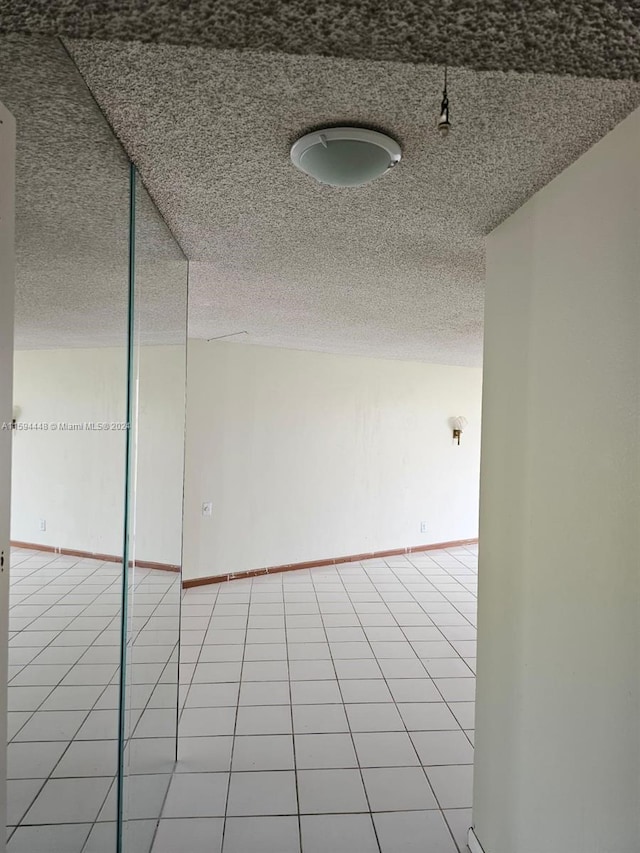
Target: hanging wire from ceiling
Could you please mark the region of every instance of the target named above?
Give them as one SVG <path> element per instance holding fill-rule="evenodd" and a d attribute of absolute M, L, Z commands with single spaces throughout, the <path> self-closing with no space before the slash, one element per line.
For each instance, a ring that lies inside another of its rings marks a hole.
<path fill-rule="evenodd" d="M 446 64 L 444 67 L 444 80 L 443 95 L 440 110 L 439 118 L 437 124 L 437 128 L 441 138 L 445 138 L 448 136 L 450 129 L 450 119 L 448 93 L 448 68 Z"/>

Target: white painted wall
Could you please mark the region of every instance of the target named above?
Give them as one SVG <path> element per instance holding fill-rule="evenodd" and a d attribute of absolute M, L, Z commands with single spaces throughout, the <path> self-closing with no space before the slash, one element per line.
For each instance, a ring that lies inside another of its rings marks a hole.
<path fill-rule="evenodd" d="M 635 853 L 640 849 L 640 293 L 640 112 L 636 112 L 491 234 L 488 241 L 480 547 L 480 584 L 474 823 L 484 853 Z"/>
<path fill-rule="evenodd" d="M 437 542 L 471 538 L 477 535 L 481 380 L 481 370 L 332 355 L 198 340 L 189 343 L 184 578 L 192 578 Z M 461 413 L 470 420 L 459 447 L 453 443 L 448 419 Z M 213 517 L 202 518 L 201 504 L 213 501 Z M 426 521 L 427 533 L 420 533 L 420 521 Z"/>
<path fill-rule="evenodd" d="M 13 458 L 14 467 L 12 521 L 11 535 L 13 540 L 115 555 L 122 554 L 125 453 L 124 431 L 67 431 L 22 429 L 15 434 Z M 140 350 L 138 390 L 139 413 L 138 430 L 139 447 L 136 492 L 135 555 L 137 559 L 180 564 L 181 538 L 184 411 L 184 349 L 179 347 L 145 347 Z M 126 356 L 124 348 L 84 349 L 16 352 L 15 359 L 14 403 L 20 407 L 20 425 L 97 422 L 116 423 L 125 422 Z M 46 519 L 46 533 L 39 530 L 39 519 Z"/>
<path fill-rule="evenodd" d="M 149 560 L 178 565 L 182 564 L 182 532 L 184 483 L 186 346 L 146 346 L 138 348 L 137 432 L 135 525 L 134 536 L 136 559 Z"/>
<path fill-rule="evenodd" d="M 12 403 L 12 381 L 14 302 L 14 187 L 15 165 L 15 124 L 13 118 L 0 102 L 0 425 L 11 421 Z M 8 641 L 9 565 L 11 458 L 11 432 L 0 428 L 0 564 L 0 623 L 0 850 L 5 851 L 6 825 L 6 791 L 7 669 Z"/>
<path fill-rule="evenodd" d="M 125 433 L 121 431 L 69 431 L 52 428 L 58 425 L 90 422 L 121 423 L 126 420 L 126 352 L 124 348 L 16 352 L 14 368 L 14 401 L 20 412 L 13 453 L 14 468 L 12 518 L 12 540 L 118 555 L 122 553 Z M 46 533 L 39 530 L 40 518 L 46 521 Z M 33 425 L 45 425 L 48 429 L 29 429 Z"/>

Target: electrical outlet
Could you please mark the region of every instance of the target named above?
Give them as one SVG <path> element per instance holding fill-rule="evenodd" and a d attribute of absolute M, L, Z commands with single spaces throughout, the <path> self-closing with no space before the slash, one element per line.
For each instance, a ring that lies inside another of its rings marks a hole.
<path fill-rule="evenodd" d="M 39 522 L 39 529 L 42 533 L 46 531 L 46 520 L 44 519 L 40 519 Z"/>
<path fill-rule="evenodd" d="M 422 533 L 426 533 L 427 531 L 427 525 L 426 521 L 422 521 L 420 524 L 420 532 Z"/>
<path fill-rule="evenodd" d="M 212 502 L 202 502 L 202 517 L 212 517 L 213 507 Z"/>

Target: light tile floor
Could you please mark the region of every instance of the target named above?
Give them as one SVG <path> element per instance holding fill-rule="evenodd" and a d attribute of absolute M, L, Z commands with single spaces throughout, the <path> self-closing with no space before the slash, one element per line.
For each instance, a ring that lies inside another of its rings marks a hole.
<path fill-rule="evenodd" d="M 477 551 L 470 547 L 281 574 L 192 589 L 183 594 L 179 758 L 159 823 L 141 806 L 130 825 L 137 834 L 129 853 L 146 852 L 154 832 L 153 853 L 424 853 L 464 852 L 471 805 Z M 54 654 L 45 664 L 70 670 L 19 679 L 44 649 L 59 648 L 69 625 L 36 622 L 58 618 L 53 609 L 44 614 L 16 614 L 11 691 L 28 689 L 12 713 L 13 749 L 24 751 L 12 764 L 23 769 L 11 783 L 14 823 L 23 823 L 10 839 L 9 852 L 94 853 L 89 841 L 108 825 L 95 823 L 110 780 L 91 774 L 89 756 L 78 809 L 63 825 L 41 830 L 50 813 L 43 787 L 65 776 L 65 761 L 73 762 L 78 730 L 96 707 L 96 690 L 108 675 L 107 668 L 85 681 L 75 676 L 69 682 L 79 710 L 70 711 L 59 688 L 42 682 L 68 678 L 104 634 L 114 633 L 114 616 L 105 616 L 104 623 L 83 626 L 85 650 L 62 661 Z M 38 593 L 36 580 L 81 567 L 22 554 L 13 575 L 18 606 Z M 108 564 L 91 569 L 98 594 L 90 603 L 116 601 Z M 158 573 L 147 573 L 140 581 L 148 585 L 156 607 L 164 595 Z M 168 741 L 151 719 L 147 731 L 150 754 Z M 30 751 L 34 730 L 45 743 Z M 38 633 L 39 650 L 32 656 L 33 642 Z M 46 738 L 41 728 L 46 703 Z M 158 674 L 150 669 L 143 682 Z M 152 774 L 140 781 L 151 785 Z"/>
<path fill-rule="evenodd" d="M 171 785 L 152 851 L 170 853 L 181 843 L 192 853 L 404 853 L 417 850 L 444 853 L 465 850 L 471 803 L 477 549 L 463 548 L 275 575 L 190 590 L 183 599 L 182 702 L 178 766 Z"/>
<path fill-rule="evenodd" d="M 115 777 L 117 757 L 122 580 L 121 565 L 12 548 L 9 652 L 8 853 L 115 853 Z M 129 742 L 125 796 L 129 816 L 127 853 L 149 853 L 175 762 L 175 718 L 180 591 L 178 575 L 136 569 L 132 574 L 130 629 L 128 706 Z"/>

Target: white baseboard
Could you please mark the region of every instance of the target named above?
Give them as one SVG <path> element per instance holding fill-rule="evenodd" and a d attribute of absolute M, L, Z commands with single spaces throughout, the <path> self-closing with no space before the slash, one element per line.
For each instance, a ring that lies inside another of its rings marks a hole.
<path fill-rule="evenodd" d="M 476 835 L 473 827 L 471 827 L 468 832 L 468 838 L 467 842 L 469 850 L 473 853 L 485 853 Z"/>

